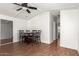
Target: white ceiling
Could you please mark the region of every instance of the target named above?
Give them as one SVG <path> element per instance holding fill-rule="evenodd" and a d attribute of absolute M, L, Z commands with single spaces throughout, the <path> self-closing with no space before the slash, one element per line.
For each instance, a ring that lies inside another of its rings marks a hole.
<path fill-rule="evenodd" d="M 37 5 L 40 9 L 45 10 L 57 10 L 68 9 L 79 8 L 79 3 L 38 3 L 34 4 Z"/>
<path fill-rule="evenodd" d="M 19 12 L 16 11 L 17 7 L 18 8 L 20 7 L 10 3 L 0 3 L 0 14 L 2 14 L 14 17 L 18 18 L 27 19 L 28 19 L 42 12 L 49 11 L 51 11 L 52 14 L 55 15 L 59 14 L 59 11 L 65 9 L 74 9 L 79 8 L 79 3 L 31 3 L 28 5 L 30 5 L 34 6 L 38 8 L 38 10 L 29 10 L 33 13 L 29 14 L 25 11 L 24 10 Z"/>

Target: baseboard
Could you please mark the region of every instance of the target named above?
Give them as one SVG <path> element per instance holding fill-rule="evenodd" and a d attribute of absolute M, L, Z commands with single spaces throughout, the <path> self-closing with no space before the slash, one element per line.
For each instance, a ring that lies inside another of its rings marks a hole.
<path fill-rule="evenodd" d="M 42 41 L 41 43 L 48 44 L 52 44 L 50 42 L 46 42 Z"/>
<path fill-rule="evenodd" d="M 79 50 L 77 50 L 78 52 L 79 54 Z"/>
<path fill-rule="evenodd" d="M 60 45 L 60 47 L 69 49 L 77 51 L 79 50 L 72 48 L 66 46 Z"/>
<path fill-rule="evenodd" d="M 51 44 L 55 41 L 57 40 L 53 40 L 49 42 L 41 41 L 41 43 L 47 44 Z"/>
<path fill-rule="evenodd" d="M 14 42 L 9 42 L 11 43 L 0 44 L 0 46 L 7 45 L 8 44 L 12 44 Z"/>

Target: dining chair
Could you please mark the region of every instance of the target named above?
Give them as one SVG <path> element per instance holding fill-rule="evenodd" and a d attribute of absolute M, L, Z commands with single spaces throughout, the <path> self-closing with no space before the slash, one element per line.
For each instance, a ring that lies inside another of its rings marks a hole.
<path fill-rule="evenodd" d="M 33 34 L 33 39 L 37 42 L 41 42 L 40 38 L 41 30 L 33 30 L 34 36 Z"/>
<path fill-rule="evenodd" d="M 24 30 L 19 30 L 19 41 L 22 42 L 23 42 L 23 40 Z"/>
<path fill-rule="evenodd" d="M 33 36 L 34 37 L 32 37 L 35 42 L 36 40 L 36 36 L 37 30 L 32 30 Z"/>
<path fill-rule="evenodd" d="M 41 30 L 38 30 L 36 34 L 36 36 L 37 42 L 41 42 L 41 37 L 40 39 L 41 35 Z"/>
<path fill-rule="evenodd" d="M 36 30 L 32 30 L 32 33 L 36 33 L 38 31 Z"/>
<path fill-rule="evenodd" d="M 30 30 L 26 30 L 26 33 L 30 33 Z"/>

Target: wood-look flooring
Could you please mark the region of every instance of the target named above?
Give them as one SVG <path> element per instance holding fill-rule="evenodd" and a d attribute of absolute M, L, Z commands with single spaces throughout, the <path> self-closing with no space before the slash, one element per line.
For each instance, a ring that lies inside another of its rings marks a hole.
<path fill-rule="evenodd" d="M 54 41 L 52 44 L 48 45 L 49 44 L 39 43 L 33 43 L 29 44 L 23 43 L 14 43 L 5 45 L 0 47 L 0 55 L 3 56 L 79 56 L 79 53 L 78 55 L 77 51 L 70 49 L 59 47 L 59 42 L 57 45 L 57 41 Z"/>

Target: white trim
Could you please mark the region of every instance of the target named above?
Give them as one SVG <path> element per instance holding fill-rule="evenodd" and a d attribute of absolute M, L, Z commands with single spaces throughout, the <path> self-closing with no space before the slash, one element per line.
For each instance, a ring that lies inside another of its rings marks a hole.
<path fill-rule="evenodd" d="M 13 42 L 9 42 L 11 43 L 0 44 L 0 46 L 7 45 L 8 44 L 15 43 Z"/>
<path fill-rule="evenodd" d="M 77 50 L 78 52 L 79 54 L 79 50 Z"/>

